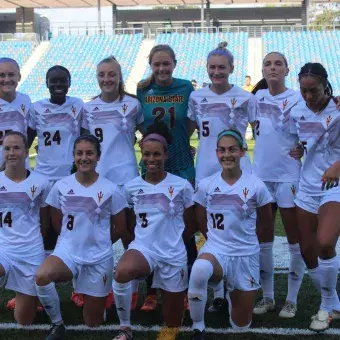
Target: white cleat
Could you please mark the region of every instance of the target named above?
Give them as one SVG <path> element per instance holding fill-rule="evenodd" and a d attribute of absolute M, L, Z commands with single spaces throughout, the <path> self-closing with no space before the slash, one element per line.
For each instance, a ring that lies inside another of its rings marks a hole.
<path fill-rule="evenodd" d="M 313 331 L 320 332 L 324 331 L 328 329 L 330 324 L 332 320 L 332 316 L 331 313 L 328 312 L 320 309 L 316 315 L 312 316 L 312 321 L 310 325 L 309 329 Z"/>
<path fill-rule="evenodd" d="M 297 310 L 297 305 L 289 301 L 286 301 L 282 309 L 279 314 L 279 317 L 282 318 L 291 319 L 289 318 L 294 318 L 296 314 Z"/>
<path fill-rule="evenodd" d="M 253 312 L 253 314 L 260 315 L 264 314 L 268 312 L 276 310 L 275 309 L 275 301 L 272 299 L 266 298 L 264 298 L 258 302 L 254 307 Z"/>

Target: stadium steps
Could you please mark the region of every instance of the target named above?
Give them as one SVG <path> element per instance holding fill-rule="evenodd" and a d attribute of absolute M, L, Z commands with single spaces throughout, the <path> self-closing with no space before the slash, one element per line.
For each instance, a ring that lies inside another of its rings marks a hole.
<path fill-rule="evenodd" d="M 33 52 L 27 61 L 24 65 L 21 70 L 21 80 L 19 84 L 19 87 L 23 82 L 28 76 L 32 70 L 39 61 L 43 55 L 44 55 L 48 48 L 51 42 L 47 41 L 43 41 L 45 42 L 41 42 L 38 46 Z"/>
<path fill-rule="evenodd" d="M 148 65 L 148 57 L 151 50 L 155 43 L 155 39 L 144 39 L 139 50 L 129 77 L 127 80 L 126 85 L 126 89 L 129 93 L 136 94 L 137 83 L 143 78 L 146 69 Z"/>
<path fill-rule="evenodd" d="M 248 74 L 251 76 L 252 80 L 252 84 L 256 84 L 261 78 L 262 80 L 262 73 L 260 65 L 262 65 L 263 51 L 262 43 L 262 39 L 261 37 L 259 38 L 248 38 Z"/>

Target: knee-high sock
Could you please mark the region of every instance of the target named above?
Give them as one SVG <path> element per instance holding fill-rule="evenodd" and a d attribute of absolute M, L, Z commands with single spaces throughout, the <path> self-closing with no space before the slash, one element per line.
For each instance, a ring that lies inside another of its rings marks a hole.
<path fill-rule="evenodd" d="M 203 331 L 205 327 L 204 319 L 204 315 L 205 307 L 207 300 L 207 296 L 208 282 L 213 273 L 213 265 L 207 260 L 201 259 L 197 259 L 192 268 L 189 284 L 188 295 L 191 319 L 193 320 L 193 329 L 197 329 Z"/>
<path fill-rule="evenodd" d="M 289 268 L 288 281 L 288 292 L 286 300 L 294 303 L 295 305 L 297 302 L 297 298 L 300 287 L 303 279 L 305 268 L 305 264 L 303 259 L 301 255 L 300 248 L 299 244 L 289 244 L 290 258 Z"/>
<path fill-rule="evenodd" d="M 263 294 L 263 297 L 266 298 L 274 299 L 274 272 L 273 249 L 273 242 L 266 243 L 260 243 L 260 277 Z"/>
<path fill-rule="evenodd" d="M 56 324 L 60 323 L 60 325 L 63 321 L 61 316 L 60 307 L 60 302 L 58 294 L 55 288 L 55 286 L 54 282 L 51 282 L 51 283 L 45 286 L 38 286 L 36 283 L 36 288 L 38 297 L 41 303 L 52 322 L 52 323 Z"/>
<path fill-rule="evenodd" d="M 124 326 L 129 327 L 131 326 L 130 318 L 131 300 L 132 297 L 131 282 L 125 283 L 122 284 L 117 282 L 113 279 L 113 284 L 112 284 L 115 300 L 117 312 L 118 315 L 120 320 L 120 326 Z"/>

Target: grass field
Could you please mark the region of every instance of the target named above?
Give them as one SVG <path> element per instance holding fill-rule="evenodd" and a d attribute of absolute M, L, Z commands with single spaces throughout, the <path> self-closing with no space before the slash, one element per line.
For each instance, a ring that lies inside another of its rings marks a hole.
<path fill-rule="evenodd" d="M 278 313 L 285 300 L 287 289 L 287 274 L 275 274 L 275 297 L 277 306 L 276 311 L 264 316 L 254 316 L 251 332 L 239 334 L 235 334 L 230 328 L 228 321 L 229 317 L 227 308 L 222 312 L 210 314 L 206 312 L 206 324 L 208 328 L 207 339 L 229 339 L 233 340 L 268 339 L 340 339 L 339 321 L 333 321 L 332 329 L 323 334 L 317 334 L 307 331 L 311 316 L 317 312 L 321 300 L 309 279 L 306 275 L 300 291 L 298 302 L 298 312 L 296 318 L 292 320 L 283 320 L 278 318 Z M 83 326 L 81 309 L 75 307 L 70 299 L 72 287 L 68 285 L 58 285 L 57 287 L 61 300 L 62 312 L 65 322 L 69 327 L 66 339 L 81 339 L 86 340 L 103 339 L 111 339 L 118 324 L 117 314 L 114 308 L 108 311 L 106 324 L 101 328 L 91 330 Z M 7 301 L 14 296 L 14 292 L 0 289 L 0 340 L 17 340 L 25 339 L 37 340 L 46 337 L 49 320 L 45 312 L 38 313 L 35 324 L 32 328 L 18 329 L 14 322 L 13 313 L 5 308 Z M 138 340 L 147 339 L 162 339 L 159 335 L 159 327 L 162 323 L 160 309 L 153 313 L 143 313 L 138 310 L 142 303 L 145 292 L 145 286 L 141 285 L 137 310 L 132 313 L 132 324 L 141 326 L 134 334 L 134 339 Z M 190 339 L 191 334 L 189 328 L 191 324 L 189 313 L 185 314 L 182 331 L 178 334 L 176 339 Z M 276 236 L 285 236 L 280 217 L 277 215 L 276 226 Z M 254 142 L 248 140 L 249 154 L 252 159 Z M 197 148 L 198 140 L 193 139 L 190 144 Z M 136 145 L 136 157 L 140 160 L 140 150 Z M 210 292 L 208 305 L 213 301 Z M 34 166 L 34 157 L 31 157 L 31 165 Z M 32 146 L 31 154 L 36 153 Z"/>

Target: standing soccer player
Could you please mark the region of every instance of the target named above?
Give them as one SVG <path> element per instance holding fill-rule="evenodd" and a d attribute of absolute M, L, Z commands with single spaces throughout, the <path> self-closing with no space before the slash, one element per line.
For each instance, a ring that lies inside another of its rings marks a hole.
<path fill-rule="evenodd" d="M 46 230 L 46 208 L 45 200 L 49 186 L 48 180 L 42 176 L 26 169 L 25 163 L 29 150 L 27 139 L 21 132 L 11 131 L 5 135 L 2 144 L 3 148 L 2 152 L 5 163 L 5 170 L 0 173 L 0 285 L 16 292 L 16 302 L 14 308 L 14 315 L 17 322 L 23 325 L 29 325 L 33 323 L 36 315 L 38 299 L 35 284 L 35 277 L 38 269 L 45 257 L 42 237 Z"/>
<path fill-rule="evenodd" d="M 126 223 L 124 210 L 127 205 L 117 186 L 96 172 L 96 167 L 100 157 L 100 144 L 97 138 L 91 135 L 85 135 L 77 138 L 73 147 L 75 174 L 66 177 L 56 182 L 48 196 L 46 201 L 51 207 L 53 224 L 58 234 L 60 234 L 57 245 L 54 251 L 44 262 L 39 269 L 36 278 L 36 288 L 40 301 L 50 318 L 53 324 L 50 334 L 46 339 L 51 340 L 64 339 L 65 329 L 60 311 L 60 302 L 55 287 L 55 281 L 73 281 L 75 293 L 84 295 L 83 317 L 85 324 L 89 326 L 98 326 L 104 319 L 106 298 L 111 289 L 113 272 L 113 265 L 112 244 L 125 235 Z"/>

